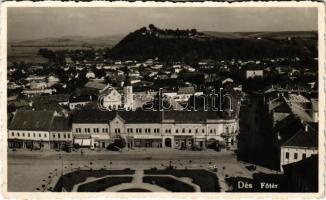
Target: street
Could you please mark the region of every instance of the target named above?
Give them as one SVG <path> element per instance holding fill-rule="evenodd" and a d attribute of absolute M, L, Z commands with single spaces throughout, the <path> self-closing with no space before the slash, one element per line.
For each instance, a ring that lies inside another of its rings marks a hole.
<path fill-rule="evenodd" d="M 80 152 L 62 153 L 54 151 L 34 152 L 20 150 L 16 152 L 8 152 L 8 191 L 36 191 L 36 188 L 40 188 L 43 182 L 48 181 L 48 177 L 54 178 L 53 181 L 57 180 L 63 169 L 63 173 L 69 172 L 76 168 L 87 168 L 91 167 L 95 169 L 105 168 L 110 169 L 124 169 L 126 168 L 142 170 L 154 167 L 160 168 L 164 168 L 169 165 L 171 159 L 171 163 L 179 169 L 189 168 L 200 169 L 208 169 L 215 165 L 219 168 L 217 174 L 221 182 L 225 176 L 239 176 L 251 178 L 253 173 L 259 172 L 272 173 L 270 170 L 259 167 L 253 172 L 246 169 L 249 164 L 237 161 L 235 154 L 229 151 L 221 152 L 210 150 L 201 151 L 197 152 L 193 151 L 183 151 L 171 149 L 138 149 L 121 152 L 115 152 L 103 151 L 99 152 L 87 150 L 83 150 L 85 155 L 81 156 Z"/>

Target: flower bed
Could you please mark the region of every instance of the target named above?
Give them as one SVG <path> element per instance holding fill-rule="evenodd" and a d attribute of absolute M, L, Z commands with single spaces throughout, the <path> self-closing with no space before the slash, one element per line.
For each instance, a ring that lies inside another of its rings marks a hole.
<path fill-rule="evenodd" d="M 71 192 L 74 186 L 75 185 L 86 181 L 87 178 L 92 177 L 96 177 L 96 178 L 105 176 L 110 175 L 130 175 L 135 173 L 135 171 L 133 170 L 76 170 L 78 171 L 71 172 L 61 176 L 54 188 L 53 191 L 56 192 L 60 192 L 64 190 Z"/>
<path fill-rule="evenodd" d="M 124 183 L 129 183 L 132 181 L 132 177 L 108 177 L 101 179 L 91 182 L 84 184 L 79 186 L 77 190 L 79 192 L 98 192 L 105 191 L 105 189 L 110 188 L 110 187 Z"/>
<path fill-rule="evenodd" d="M 193 192 L 195 191 L 193 187 L 183 182 L 177 180 L 170 177 L 160 176 L 144 176 L 143 178 L 143 182 L 157 185 L 166 189 L 173 192 Z"/>
<path fill-rule="evenodd" d="M 171 169 L 165 170 L 161 170 L 152 169 L 148 170 L 144 170 L 144 174 L 149 175 L 163 175 L 163 174 L 176 176 L 177 177 L 188 177 L 192 179 L 193 179 L 193 183 L 199 186 L 201 190 L 201 192 L 218 192 L 221 190 L 220 189 L 217 176 L 213 173 L 205 170 L 197 169 L 177 170 Z"/>

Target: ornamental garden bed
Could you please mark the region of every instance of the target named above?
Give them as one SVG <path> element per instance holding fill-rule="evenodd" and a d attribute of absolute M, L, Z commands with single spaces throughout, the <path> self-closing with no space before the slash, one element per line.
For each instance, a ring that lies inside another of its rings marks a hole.
<path fill-rule="evenodd" d="M 143 178 L 143 182 L 157 185 L 166 189 L 173 192 L 193 192 L 195 191 L 193 187 L 192 186 L 185 183 L 177 180 L 170 177 L 164 176 L 144 176 Z"/>
<path fill-rule="evenodd" d="M 111 187 L 117 185 L 124 183 L 129 183 L 132 181 L 132 177 L 107 177 L 98 180 L 80 185 L 77 190 L 79 192 L 98 192 L 105 191 L 106 189 Z"/>
<path fill-rule="evenodd" d="M 131 189 L 126 189 L 118 191 L 119 192 L 150 192 L 152 191 L 140 188 L 129 188 Z"/>
<path fill-rule="evenodd" d="M 69 192 L 73 190 L 74 185 L 79 184 L 86 181 L 87 178 L 92 177 L 98 178 L 101 177 L 109 175 L 131 175 L 135 173 L 135 171 L 133 170 L 106 170 L 103 169 L 99 170 L 79 170 L 65 174 L 64 175 L 60 177 L 53 190 L 55 192 L 60 192 L 64 190 Z"/>
<path fill-rule="evenodd" d="M 155 169 L 152 169 L 148 170 L 144 170 L 144 174 L 149 175 L 172 175 L 178 177 L 187 177 L 192 179 L 194 184 L 198 185 L 200 188 L 202 193 L 203 192 L 219 192 L 220 188 L 216 174 L 213 173 L 205 170 L 197 169 L 169 169 L 161 170 Z"/>

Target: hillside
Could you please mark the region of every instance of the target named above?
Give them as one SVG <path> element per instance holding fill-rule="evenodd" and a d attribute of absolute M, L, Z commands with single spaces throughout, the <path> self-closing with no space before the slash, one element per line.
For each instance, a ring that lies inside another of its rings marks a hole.
<path fill-rule="evenodd" d="M 83 47 L 106 47 L 110 48 L 116 45 L 124 36 L 125 35 L 115 35 L 111 36 L 94 37 L 72 36 L 66 36 L 55 38 L 45 38 L 32 40 L 20 41 L 15 41 L 10 42 L 8 43 L 12 46 L 31 46 L 38 47 L 55 46 L 62 47 L 60 46 Z"/>
<path fill-rule="evenodd" d="M 107 57 L 115 59 L 145 59 L 157 57 L 162 60 L 185 60 L 196 60 L 206 58 L 223 59 L 240 58 L 238 59 L 259 58 L 290 57 L 312 58 L 317 57 L 317 44 L 316 33 L 312 32 L 271 32 L 241 33 L 198 32 L 194 29 L 190 30 L 166 30 L 160 29 L 151 24 L 149 27 L 143 27 L 129 34 L 125 37 L 115 46 L 107 52 Z"/>

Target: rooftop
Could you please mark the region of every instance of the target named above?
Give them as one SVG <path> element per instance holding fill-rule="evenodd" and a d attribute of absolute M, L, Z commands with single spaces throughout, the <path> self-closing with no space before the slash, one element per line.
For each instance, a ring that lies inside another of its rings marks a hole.
<path fill-rule="evenodd" d="M 108 123 L 112 120 L 117 116 L 121 117 L 127 123 L 161 123 L 162 119 L 167 120 L 172 120 L 177 123 L 205 123 L 209 120 L 216 120 L 220 118 L 217 112 L 209 111 L 164 111 L 163 113 L 158 111 L 103 111 L 95 109 L 81 109 L 83 110 L 76 111 L 73 115 L 72 122 L 75 123 L 95 123 L 93 124 Z"/>
<path fill-rule="evenodd" d="M 297 133 L 281 146 L 288 147 L 298 147 L 313 148 L 317 148 L 318 146 L 318 135 L 316 131 L 311 130 L 307 132 L 301 129 L 297 132 Z"/>
<path fill-rule="evenodd" d="M 51 131 L 70 131 L 71 129 L 69 122 L 70 119 L 66 117 L 54 117 L 53 122 L 51 127 Z"/>
<path fill-rule="evenodd" d="M 54 113 L 53 111 L 41 111 L 21 110 L 17 110 L 17 111 L 9 127 L 9 130 L 23 130 L 48 131 L 50 130 L 51 124 L 53 119 Z"/>

